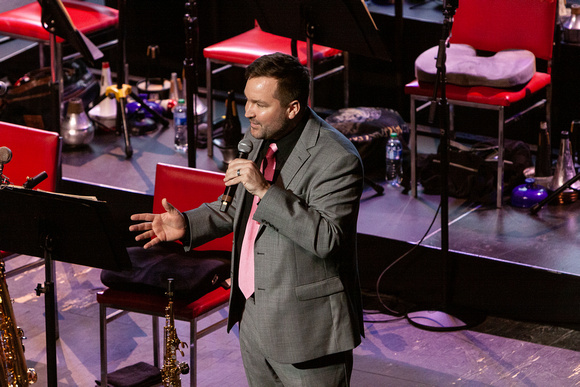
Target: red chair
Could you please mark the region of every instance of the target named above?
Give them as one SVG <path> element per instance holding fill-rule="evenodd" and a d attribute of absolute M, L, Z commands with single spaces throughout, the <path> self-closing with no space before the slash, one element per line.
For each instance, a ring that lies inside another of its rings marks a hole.
<path fill-rule="evenodd" d="M 11 184 L 22 186 L 26 182 L 28 177 L 33 177 L 44 171 L 49 176 L 34 188 L 52 192 L 56 192 L 61 178 L 61 160 L 62 140 L 57 133 L 40 130 L 4 122 L 0 122 L 0 146 L 8 147 L 12 153 L 12 160 L 4 166 L 3 175 L 8 178 Z M 13 276 L 34 267 L 44 264 L 44 259 L 39 259 L 6 272 L 7 277 Z M 8 258 L 13 254 L 0 250 L 0 258 Z"/>
<path fill-rule="evenodd" d="M 194 208 L 206 202 L 213 201 L 223 193 L 224 186 L 223 179 L 224 174 L 183 167 L 161 164 L 157 164 L 153 213 L 160 213 L 165 212 L 160 201 L 165 198 L 178 209 L 182 211 Z M 128 312 L 133 312 L 151 315 L 153 328 L 154 366 L 159 368 L 159 328 L 158 317 L 165 317 L 165 308 L 168 302 L 167 297 L 112 289 L 109 288 L 96 294 L 100 309 L 101 377 L 101 385 L 106 385 L 107 377 L 107 324 Z M 200 320 L 227 306 L 230 290 L 219 287 L 197 299 L 174 299 L 174 316 L 176 320 L 186 321 L 190 323 L 190 386 L 196 386 L 196 370 L 197 340 L 225 325 L 227 321 L 225 317 L 200 331 L 197 325 Z M 207 243 L 195 250 L 220 250 L 226 252 L 231 252 L 232 242 L 232 234 Z M 118 310 L 107 317 L 107 308 Z"/>
<path fill-rule="evenodd" d="M 261 56 L 278 52 L 292 55 L 292 39 L 265 32 L 256 24 L 254 28 L 241 34 L 204 48 L 203 53 L 206 60 L 207 113 L 208 133 L 208 156 L 213 157 L 213 96 L 212 77 L 223 71 L 233 67 L 245 68 L 255 60 Z M 303 65 L 309 65 L 311 72 L 311 83 L 339 72 L 343 72 L 344 106 L 347 107 L 349 98 L 348 89 L 348 53 L 336 49 L 318 45 L 313 45 L 312 63 L 307 64 L 307 42 L 297 41 L 297 55 Z M 314 74 L 314 63 L 318 64 L 342 56 L 342 64 L 318 75 Z M 310 105 L 314 107 L 313 94 L 311 89 Z M 214 69 L 214 65 L 220 66 Z"/>
<path fill-rule="evenodd" d="M 27 181 L 27 177 L 34 177 L 45 170 L 49 177 L 35 187 L 39 189 L 52 192 L 57 192 L 57 187 L 61 179 L 61 160 L 62 142 L 60 137 L 57 133 L 40 130 L 4 122 L 0 122 L 0 146 L 7 146 L 12 152 L 12 160 L 4 166 L 3 174 L 8 177 L 11 183 L 17 185 L 22 185 Z"/>
<path fill-rule="evenodd" d="M 42 45 L 49 44 L 51 48 L 51 67 L 53 74 L 53 80 L 58 83 L 62 78 L 62 44 L 63 40 L 48 32 L 43 26 L 41 20 L 42 10 L 38 2 L 34 1 L 29 4 L 7 11 L 0 13 L 0 34 L 18 39 L 34 41 Z M 89 35 L 115 28 L 118 24 L 118 11 L 108 7 L 88 2 L 73 0 L 63 0 L 62 2 L 74 26 L 84 35 Z M 58 132 L 60 128 L 60 124 L 58 128 L 49 128 L 53 131 Z M 41 50 L 41 66 L 43 66 L 43 55 Z"/>
<path fill-rule="evenodd" d="M 557 4 L 557 0 L 461 0 L 459 4 L 453 22 L 450 42 L 468 44 L 478 50 L 493 52 L 509 49 L 523 49 L 531 51 L 539 62 L 544 62 L 547 72 L 536 71 L 531 80 L 521 88 L 513 89 L 500 89 L 486 86 L 464 87 L 450 84 L 446 84 L 446 94 L 449 104 L 498 111 L 497 197 L 496 206 L 502 207 L 503 185 L 503 175 L 504 127 L 508 124 L 534 108 L 544 106 L 546 110 L 546 121 L 550 123 L 551 83 L 550 69 Z M 427 104 L 417 107 L 415 102 L 428 100 L 433 97 L 434 85 L 416 80 L 405 86 L 405 92 L 411 96 L 411 138 L 410 142 L 411 154 L 411 184 L 413 196 L 417 196 L 417 184 L 416 165 L 417 143 L 416 139 L 417 131 L 416 112 L 422 110 Z M 519 109 L 508 117 L 504 117 L 510 107 Z M 536 97 L 544 90 L 546 95 L 539 103 Z"/>

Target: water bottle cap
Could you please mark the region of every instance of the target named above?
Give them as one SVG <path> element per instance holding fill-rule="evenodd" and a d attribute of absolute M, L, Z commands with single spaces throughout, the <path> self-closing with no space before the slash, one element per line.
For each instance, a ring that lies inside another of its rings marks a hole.
<path fill-rule="evenodd" d="M 391 132 L 390 135 L 390 137 L 397 137 L 398 136 L 396 132 Z"/>
<path fill-rule="evenodd" d="M 185 103 L 185 99 L 181 98 L 179 100 L 178 98 L 178 103 L 183 104 L 181 103 Z"/>

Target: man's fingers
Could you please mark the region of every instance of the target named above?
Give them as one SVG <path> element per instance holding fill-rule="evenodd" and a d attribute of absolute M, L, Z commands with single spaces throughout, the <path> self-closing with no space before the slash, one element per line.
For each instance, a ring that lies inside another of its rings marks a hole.
<path fill-rule="evenodd" d="M 142 223 L 131 225 L 129 226 L 129 230 L 132 231 L 141 231 L 148 230 L 152 229 L 152 224 L 149 222 L 145 222 L 147 223 Z"/>
<path fill-rule="evenodd" d="M 134 221 L 147 221 L 149 222 L 153 220 L 155 216 L 154 214 L 148 213 L 138 213 L 140 214 L 135 214 L 131 215 L 131 220 Z"/>
<path fill-rule="evenodd" d="M 146 249 L 150 248 L 158 244 L 159 242 L 158 238 L 154 238 L 143 246 Z"/>
<path fill-rule="evenodd" d="M 135 239 L 137 241 L 138 241 L 151 238 L 154 236 L 154 232 L 150 230 L 136 236 Z"/>

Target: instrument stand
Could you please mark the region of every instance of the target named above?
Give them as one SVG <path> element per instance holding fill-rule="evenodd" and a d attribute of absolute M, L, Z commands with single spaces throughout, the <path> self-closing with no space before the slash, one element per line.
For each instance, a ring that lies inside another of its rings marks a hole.
<path fill-rule="evenodd" d="M 453 263 L 449 257 L 448 211 L 448 180 L 449 158 L 449 117 L 450 113 L 449 106 L 446 96 L 446 48 L 448 44 L 455 7 L 447 0 L 444 3 L 444 19 L 442 37 L 439 43 L 439 49 L 436 63 L 437 73 L 430 113 L 430 121 L 434 120 L 435 109 L 439 108 L 440 120 L 441 143 L 439 147 L 441 152 L 441 256 L 445 272 L 444 277 L 444 292 L 441 310 L 420 310 L 407 313 L 406 318 L 411 324 L 417 327 L 435 331 L 449 331 L 465 329 L 478 324 L 483 320 L 482 316 L 463 311 L 455 311 L 451 312 L 450 301 L 452 297 L 452 288 L 454 271 Z M 439 84 L 441 88 L 440 96 L 438 99 L 438 88 Z M 460 317 L 455 316 L 455 312 L 459 312 Z"/>
<path fill-rule="evenodd" d="M 106 98 L 115 98 L 117 102 L 117 134 L 121 134 L 121 130 L 118 128 L 122 128 L 125 144 L 125 150 L 126 158 L 129 159 L 133 156 L 133 150 L 130 139 L 130 133 L 126 113 L 127 99 L 129 96 L 139 103 L 141 107 L 153 115 L 154 122 L 163 124 L 162 125 L 164 129 L 169 125 L 169 121 L 163 117 L 149 106 L 143 99 L 132 91 L 132 86 L 122 83 L 120 87 L 118 84 L 115 86 L 109 86 L 104 94 L 98 97 L 93 103 L 94 107 Z"/>
<path fill-rule="evenodd" d="M 116 80 L 117 80 L 116 87 L 109 86 L 104 94 L 99 96 L 93 103 L 95 107 L 106 98 L 116 98 L 117 102 L 116 133 L 119 134 L 123 133 L 125 144 L 125 150 L 126 158 L 129 159 L 133 156 L 133 149 L 131 145 L 129 128 L 127 123 L 126 110 L 127 99 L 129 96 L 140 104 L 140 106 L 152 115 L 155 122 L 162 125 L 165 129 L 170 122 L 144 102 L 142 98 L 132 91 L 132 87 L 126 83 L 128 68 L 126 61 L 126 51 L 125 47 L 126 37 L 126 27 L 125 23 L 126 11 L 126 0 L 118 0 L 118 13 L 119 17 L 118 34 L 117 42 L 118 46 L 118 64 Z"/>
<path fill-rule="evenodd" d="M 62 71 L 62 51 L 61 44 L 56 41 L 57 36 L 67 41 L 85 58 L 92 63 L 96 60 L 103 57 L 103 53 L 81 32 L 75 28 L 61 0 L 38 0 L 41 8 L 41 21 L 43 26 L 49 33 L 49 37 L 51 68 L 50 94 L 51 98 L 51 113 L 52 119 L 48 129 L 55 132 L 59 133 L 60 129 L 62 113 L 61 108 L 61 91 L 63 90 Z"/>
<path fill-rule="evenodd" d="M 565 190 L 577 181 L 580 180 L 580 173 L 579 173 L 570 179 L 566 182 L 560 187 L 554 191 L 541 201 L 533 205 L 530 209 L 531 214 L 535 214 L 540 211 L 542 207 L 558 196 Z"/>

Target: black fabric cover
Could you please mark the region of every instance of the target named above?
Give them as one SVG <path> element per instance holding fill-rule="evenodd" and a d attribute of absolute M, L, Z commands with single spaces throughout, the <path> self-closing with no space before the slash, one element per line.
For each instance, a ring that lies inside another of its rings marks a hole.
<path fill-rule="evenodd" d="M 341 109 L 326 118 L 327 122 L 337 129 L 353 142 L 362 158 L 366 177 L 377 177 L 384 179 L 386 170 L 385 151 L 387 140 L 391 132 L 396 132 L 403 146 L 403 160 L 408 153 L 409 128 L 398 112 L 392 109 L 373 107 L 356 107 Z"/>
<path fill-rule="evenodd" d="M 460 149 L 451 145 L 449 150 L 448 189 L 449 196 L 457 198 L 466 198 L 470 201 L 484 203 L 492 203 L 496 202 L 497 170 L 497 162 L 495 158 L 497 151 L 497 140 L 478 143 L 467 149 Z M 516 186 L 521 184 L 525 181 L 524 170 L 533 165 L 529 146 L 521 141 L 506 139 L 504 143 L 504 196 L 509 195 Z M 436 154 L 423 155 L 418 159 L 419 179 L 426 194 L 441 194 L 441 166 L 440 162 L 441 156 L 440 152 Z"/>
<path fill-rule="evenodd" d="M 141 247 L 131 247 L 127 248 L 132 264 L 132 270 L 121 271 L 101 270 L 101 280 L 103 284 L 112 289 L 151 294 L 164 295 L 167 290 L 168 278 L 174 278 L 174 298 L 198 298 L 217 288 L 225 280 L 230 277 L 230 263 L 231 253 L 226 251 L 193 251 L 185 252 L 180 244 L 173 242 L 161 243 L 149 249 L 145 249 Z"/>
<path fill-rule="evenodd" d="M 50 66 L 28 72 L 12 86 L 4 97 L 0 99 L 0 120 L 39 129 L 48 129 L 52 118 L 51 111 L 51 98 L 50 94 L 51 70 Z M 67 110 L 68 102 L 73 98 L 80 98 L 83 102 L 85 109 L 98 97 L 100 88 L 99 83 L 94 76 L 84 61 L 79 59 L 69 63 L 63 64 L 63 91 L 62 95 L 63 105 L 63 111 Z"/>

